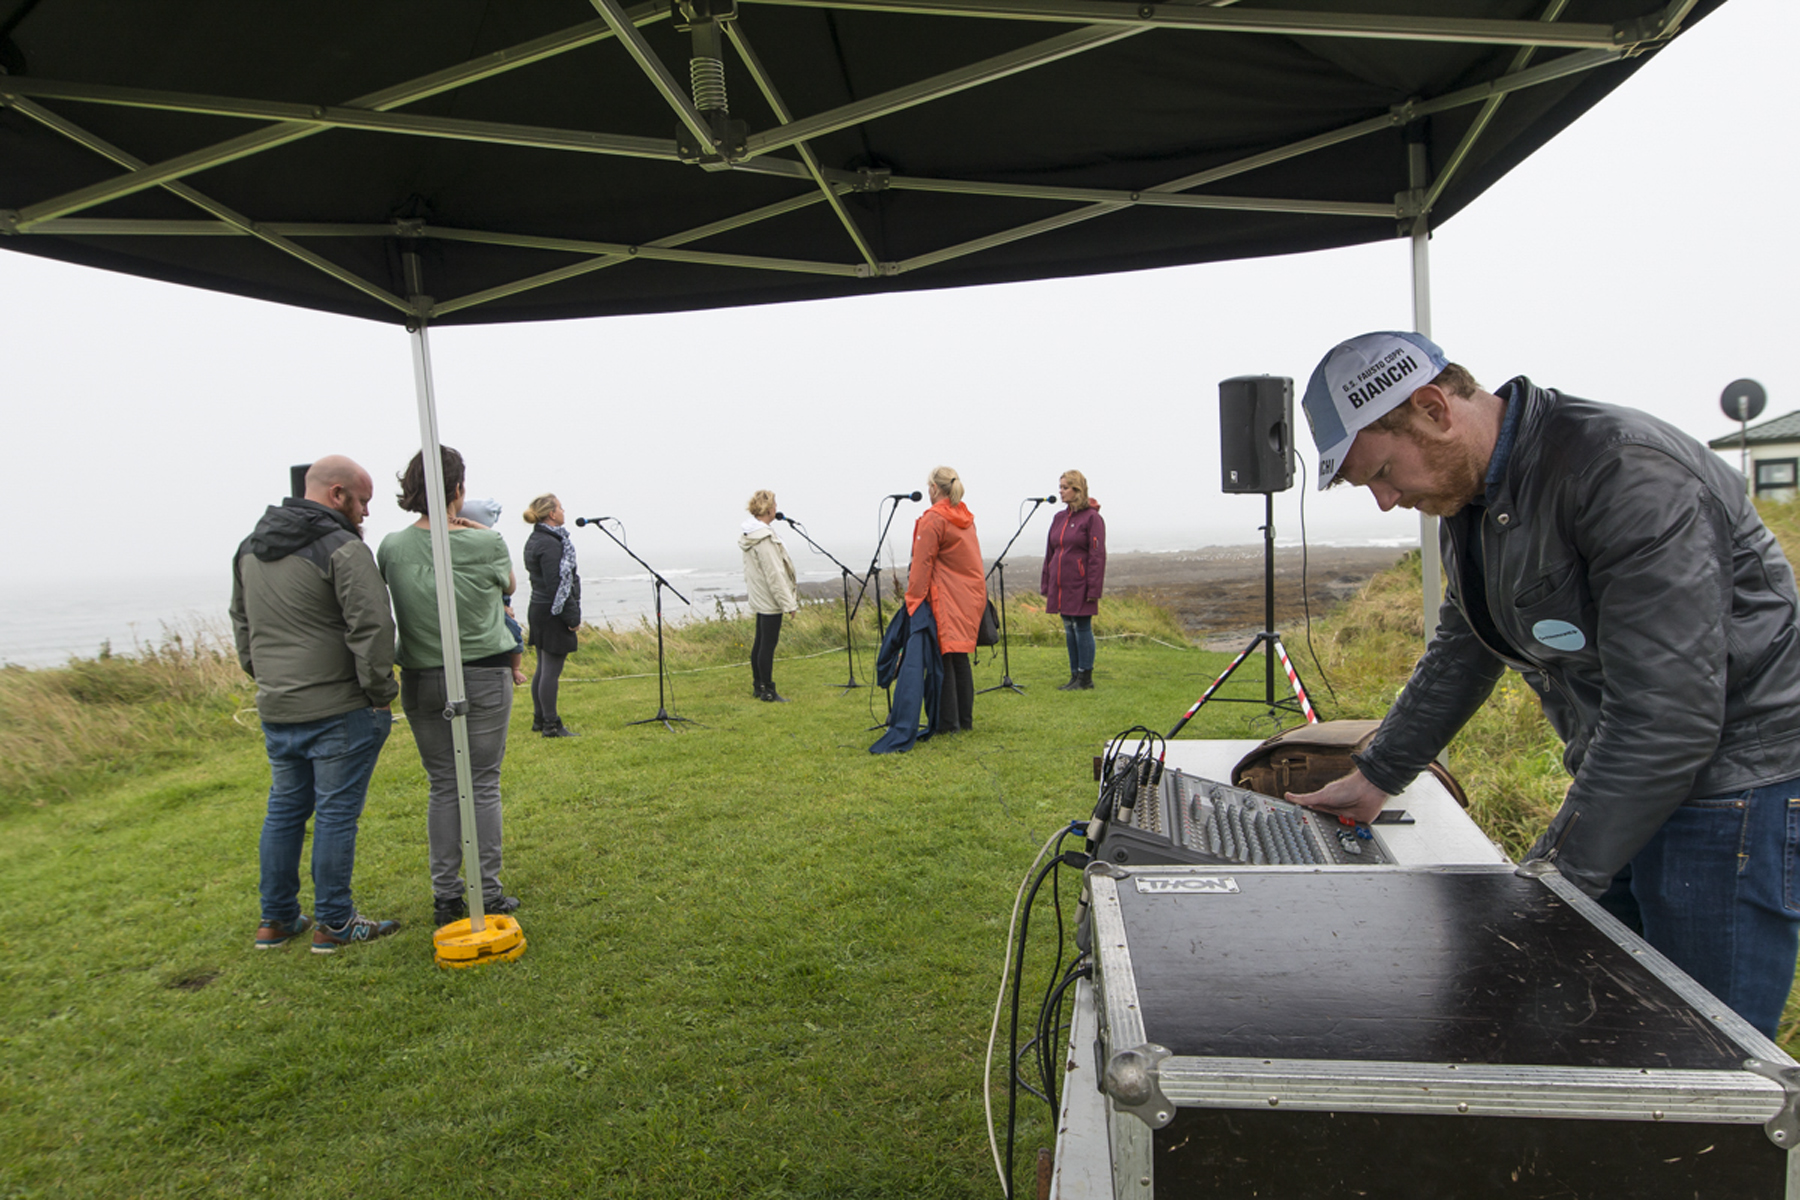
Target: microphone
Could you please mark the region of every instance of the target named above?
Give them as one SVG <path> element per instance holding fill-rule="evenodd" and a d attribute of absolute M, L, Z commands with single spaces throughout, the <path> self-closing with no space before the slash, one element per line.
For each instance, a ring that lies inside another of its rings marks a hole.
<path fill-rule="evenodd" d="M 575 519 L 575 524 L 579 527 L 591 524 L 599 524 L 613 518 L 607 517 L 593 518 L 579 517 Z"/>
<path fill-rule="evenodd" d="M 777 511 L 774 515 L 775 519 L 783 521 L 791 524 L 795 523 L 789 518 L 787 518 L 783 512 Z"/>
<path fill-rule="evenodd" d="M 1034 496 L 1025 498 L 1028 501 L 1038 503 L 1057 503 L 1059 499 L 1057 496 L 1051 496 L 1043 497 Z"/>
<path fill-rule="evenodd" d="M 922 499 L 922 493 L 916 490 L 910 493 L 891 494 L 887 498 L 891 500 L 903 500 L 918 501 Z"/>

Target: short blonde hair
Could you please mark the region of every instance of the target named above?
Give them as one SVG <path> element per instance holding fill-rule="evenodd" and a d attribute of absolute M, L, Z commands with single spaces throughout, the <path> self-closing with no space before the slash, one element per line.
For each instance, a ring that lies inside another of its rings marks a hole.
<path fill-rule="evenodd" d="M 1067 483 L 1077 495 L 1075 502 L 1070 506 L 1073 511 L 1080 511 L 1089 507 L 1091 503 L 1088 491 L 1088 484 L 1085 476 L 1080 470 L 1072 469 L 1063 472 L 1058 482 Z"/>
<path fill-rule="evenodd" d="M 561 505 L 555 493 L 545 493 L 533 499 L 522 512 L 522 519 L 529 524 L 536 525 L 548 518 Z"/>
<path fill-rule="evenodd" d="M 952 505 L 961 503 L 964 495 L 964 487 L 957 472 L 953 468 L 940 465 L 932 470 L 928 477 L 928 484 L 948 499 Z"/>
<path fill-rule="evenodd" d="M 747 511 L 753 516 L 759 518 L 771 515 L 776 511 L 776 498 L 773 492 L 767 489 L 760 489 L 753 493 L 747 504 Z"/>

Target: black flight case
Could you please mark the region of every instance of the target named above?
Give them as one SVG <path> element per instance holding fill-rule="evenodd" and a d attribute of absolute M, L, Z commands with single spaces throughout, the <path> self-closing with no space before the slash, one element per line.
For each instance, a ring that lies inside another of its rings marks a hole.
<path fill-rule="evenodd" d="M 1105 1104 L 1114 1200 L 1249 1200 L 1457 1200 L 1474 1197 L 1800 1199 L 1793 1146 L 1800 1145 L 1800 1072 L 1794 1061 L 1558 875 L 1520 877 L 1511 866 L 1341 868 L 1221 866 L 1119 866 L 1100 861 L 1089 868 L 1098 1034 L 1093 1059 Z M 1096 1086 L 1077 1070 L 1070 1086 Z"/>

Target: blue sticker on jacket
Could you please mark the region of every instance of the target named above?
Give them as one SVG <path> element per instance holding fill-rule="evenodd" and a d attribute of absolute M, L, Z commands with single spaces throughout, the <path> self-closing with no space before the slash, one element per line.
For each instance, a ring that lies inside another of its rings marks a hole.
<path fill-rule="evenodd" d="M 1560 620 L 1547 619 L 1536 622 L 1532 627 L 1532 634 L 1537 641 L 1551 649 L 1566 652 L 1580 651 L 1586 644 L 1586 638 L 1582 631 L 1573 624 Z"/>

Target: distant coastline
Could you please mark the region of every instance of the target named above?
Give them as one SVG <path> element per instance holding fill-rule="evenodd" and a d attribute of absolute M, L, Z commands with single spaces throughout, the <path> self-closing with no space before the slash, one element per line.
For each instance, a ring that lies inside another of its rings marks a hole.
<path fill-rule="evenodd" d="M 93 658 L 104 650 L 126 655 L 179 638 L 189 644 L 197 637 L 228 639 L 229 576 L 222 573 L 116 580 L 75 588 L 85 598 L 81 606 L 47 606 L 41 589 L 0 586 L 0 664 L 36 668 L 61 666 L 71 658 Z M 1260 618 L 1243 616 L 1246 594 L 1260 604 L 1262 547 L 1260 543 L 1181 549 L 1115 549 L 1109 562 L 1108 589 L 1142 591 L 1174 610 L 1192 634 L 1201 635 L 1259 626 Z M 1309 547 L 1308 593 L 1316 606 L 1342 596 L 1417 543 L 1391 540 L 1315 543 Z M 692 604 L 686 607 L 665 589 L 663 600 L 666 622 L 709 617 L 743 603 L 742 571 L 715 561 L 703 567 L 664 567 L 664 573 Z M 584 570 L 584 615 L 594 625 L 633 626 L 654 613 L 652 579 L 642 572 L 614 575 Z M 840 574 L 793 537 L 786 540 L 800 572 L 803 593 L 812 598 L 835 598 L 841 591 Z M 1041 558 L 1014 553 L 1007 561 L 1008 592 L 1036 590 Z M 1278 600 L 1290 574 L 1298 581 L 1299 544 L 1277 540 Z M 891 569 L 902 576 L 906 565 L 899 561 Z"/>

